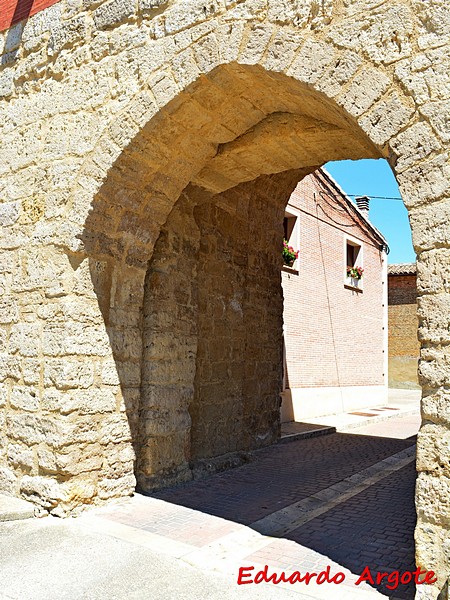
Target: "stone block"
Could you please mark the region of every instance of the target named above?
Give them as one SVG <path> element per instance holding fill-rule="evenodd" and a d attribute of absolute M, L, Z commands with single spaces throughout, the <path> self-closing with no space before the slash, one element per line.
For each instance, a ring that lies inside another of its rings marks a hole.
<path fill-rule="evenodd" d="M 450 247 L 450 229 L 448 225 L 450 217 L 450 201 L 446 199 L 443 201 L 422 206 L 416 209 L 412 207 L 409 212 L 410 221 L 412 232 L 413 242 L 416 252 L 442 247 Z M 427 184 L 427 176 L 425 171 L 423 180 L 419 184 L 426 188 L 428 193 L 432 194 L 431 186 L 437 191 L 442 187 L 447 185 L 447 181 L 442 181 L 439 175 L 437 176 L 440 181 L 436 182 L 436 186 Z M 405 203 L 420 199 L 412 185 L 403 196 Z M 434 176 L 430 174 L 430 176 L 434 181 Z M 404 197 L 408 196 L 408 201 Z"/>
<path fill-rule="evenodd" d="M 137 8 L 137 0 L 111 0 L 111 1 L 104 3 L 94 10 L 93 15 L 94 22 L 97 29 L 106 29 L 117 25 L 125 21 L 136 14 Z"/>
<path fill-rule="evenodd" d="M 35 461 L 33 453 L 27 446 L 14 444 L 8 444 L 8 450 L 7 455 L 8 463 L 14 467 L 20 468 L 25 472 L 29 473 L 33 469 Z"/>
<path fill-rule="evenodd" d="M 28 386 L 13 386 L 10 396 L 10 404 L 12 408 L 19 409 L 30 412 L 34 412 L 39 409 L 40 401 L 40 395 L 38 390 Z"/>
<path fill-rule="evenodd" d="M 139 9 L 143 14 L 150 13 L 150 14 L 154 11 L 168 4 L 169 0 L 139 0 Z"/>
<path fill-rule="evenodd" d="M 50 37 L 47 48 L 47 51 L 50 56 L 59 53 L 62 49 L 68 45 L 72 45 L 77 42 L 81 41 L 87 37 L 88 29 L 87 15 L 79 15 L 74 18 L 62 21 L 59 27 L 53 28 L 51 31 Z"/>
<path fill-rule="evenodd" d="M 18 306 L 17 299 L 13 297 L 4 296 L 0 298 L 0 324 L 5 324 L 16 323 L 19 319 L 19 311 Z"/>
<path fill-rule="evenodd" d="M 69 322 L 63 323 L 46 323 L 43 330 L 42 339 L 43 352 L 44 356 L 62 356 L 69 355 L 92 356 L 105 356 L 110 354 L 110 345 L 109 338 L 104 328 L 89 323 Z"/>
<path fill-rule="evenodd" d="M 383 100 L 378 104 L 369 112 L 359 119 L 358 122 L 363 130 L 367 133 L 370 139 L 376 144 L 383 145 L 407 125 L 414 112 L 413 106 L 408 106 L 401 102 L 397 95 L 395 94 Z"/>
<path fill-rule="evenodd" d="M 13 470 L 9 469 L 10 468 L 0 466 L 0 492 L 9 495 L 16 495 L 17 491 L 17 487 L 18 479 Z"/>
<path fill-rule="evenodd" d="M 12 413 L 7 416 L 6 428 L 8 437 L 11 439 L 17 440 L 31 446 L 45 441 L 46 437 L 50 432 L 50 429 L 47 422 L 39 416 L 25 413 L 21 414 Z"/>
<path fill-rule="evenodd" d="M 56 460 L 55 453 L 47 448 L 42 446 L 37 449 L 37 458 L 39 469 L 48 473 L 56 474 L 58 471 Z"/>
<path fill-rule="evenodd" d="M 447 425 L 450 424 L 450 405 L 449 407 L 450 393 L 443 387 L 441 388 L 428 390 L 425 388 L 421 406 L 422 410 L 423 418 L 435 423 L 442 423 Z M 426 385 L 428 382 L 427 373 L 422 376 L 426 378 Z M 433 383 L 433 379 L 430 377 L 431 383 Z"/>
<path fill-rule="evenodd" d="M 40 338 L 41 334 L 39 325 L 35 323 L 27 323 L 21 322 L 11 327 L 9 346 L 10 352 L 14 354 L 18 353 L 22 356 L 27 357 L 37 357 L 40 351 L 40 346 L 41 342 Z"/>
<path fill-rule="evenodd" d="M 104 417 L 101 422 L 100 427 L 99 439 L 102 444 L 129 442 L 131 439 L 130 427 L 125 415 L 120 414 Z"/>
<path fill-rule="evenodd" d="M 191 84 L 199 77 L 200 71 L 195 61 L 193 52 L 191 48 L 188 48 L 175 56 L 172 61 L 173 69 L 178 83 L 180 87 L 184 88 Z"/>
<path fill-rule="evenodd" d="M 420 111 L 429 121 L 439 137 L 444 142 L 450 142 L 450 100 L 441 100 L 443 101 L 438 101 L 426 103 L 421 106 Z M 446 86 L 450 89 L 450 81 Z"/>
<path fill-rule="evenodd" d="M 21 364 L 21 368 L 24 384 L 29 385 L 38 385 L 40 382 L 40 378 L 41 364 L 39 359 L 28 358 L 22 360 Z"/>
<path fill-rule="evenodd" d="M 25 499 L 47 510 L 50 510 L 56 507 L 60 501 L 64 499 L 64 494 L 57 482 L 53 478 L 38 476 L 30 476 L 26 475 L 21 479 L 20 486 L 20 493 Z"/>
<path fill-rule="evenodd" d="M 450 292 L 450 248 L 438 248 L 433 250 L 422 252 L 417 263 L 417 289 L 418 293 L 433 294 L 444 292 Z"/>
<path fill-rule="evenodd" d="M 322 75 L 327 67 L 331 64 L 335 57 L 336 51 L 334 47 L 324 42 L 309 40 L 304 44 L 288 71 L 288 74 L 300 81 L 311 84 L 317 81 Z"/>
<path fill-rule="evenodd" d="M 19 380 L 21 376 L 20 360 L 16 357 L 4 354 L 0 356 L 0 381 L 5 381 L 5 379 L 10 378 L 15 380 Z"/>
<path fill-rule="evenodd" d="M 201 73 L 208 73 L 221 63 L 221 57 L 218 42 L 215 34 L 210 34 L 197 41 L 193 47 L 195 57 L 198 68 Z"/>
<path fill-rule="evenodd" d="M 437 477 L 450 478 L 450 423 L 440 424 L 425 423 L 421 428 L 418 435 L 417 448 L 417 458 L 416 467 L 419 473 L 424 472 L 437 476 Z M 428 401 L 427 406 L 431 406 Z"/>
<path fill-rule="evenodd" d="M 170 73 L 161 70 L 149 77 L 148 84 L 156 100 L 159 107 L 161 108 L 176 96 L 179 91 L 178 86 L 174 78 Z"/>
<path fill-rule="evenodd" d="M 444 475 L 438 476 L 423 473 L 419 473 L 416 484 L 416 492 L 420 500 L 416 507 L 417 509 L 418 518 L 427 523 L 441 526 L 446 528 L 450 528 L 450 479 Z M 443 459 L 448 461 L 448 451 Z"/>
<path fill-rule="evenodd" d="M 5 227 L 13 225 L 18 221 L 20 212 L 20 204 L 17 202 L 5 202 L 0 205 L 0 225 Z"/>
<path fill-rule="evenodd" d="M 419 297 L 418 302 L 419 330 L 418 332 L 419 340 L 423 342 L 429 342 L 436 344 L 448 342 L 450 337 L 450 294 L 440 294 L 438 295 L 430 295 Z"/>
<path fill-rule="evenodd" d="M 212 0 L 206 4 L 203 0 L 180 0 L 171 6 L 165 13 L 165 30 L 167 34 L 173 34 L 209 19 L 216 15 L 223 10 L 222 3 L 218 0 Z"/>
<path fill-rule="evenodd" d="M 441 149 L 441 143 L 438 141 L 431 128 L 427 123 L 421 122 L 413 125 L 401 133 L 391 141 L 391 146 L 398 157 L 396 165 L 396 173 L 399 173 L 419 162 L 433 152 Z"/>
<path fill-rule="evenodd" d="M 14 73 L 13 69 L 5 69 L 0 75 L 0 98 L 4 98 L 8 97 L 12 95 L 14 90 Z"/>
<path fill-rule="evenodd" d="M 251 26 L 247 34 L 246 44 L 240 53 L 239 62 L 245 64 L 256 64 L 260 62 L 266 50 L 270 40 L 275 31 L 274 25 L 268 24 L 261 24 L 257 23 Z"/>
<path fill-rule="evenodd" d="M 68 359 L 48 359 L 44 366 L 44 384 L 48 387 L 55 387 L 61 390 L 67 390 L 77 388 L 81 388 L 85 389 L 91 387 L 94 382 L 94 367 L 92 362 L 86 362 L 82 360 L 75 360 L 67 358 Z"/>
<path fill-rule="evenodd" d="M 4 408 L 5 407 L 8 395 L 8 388 L 6 384 L 1 382 L 0 387 L 0 408 Z M 0 423 L 4 425 L 4 418 L 2 421 L 2 417 L 0 417 Z M 3 413 L 0 413 L 1 414 L 3 415 Z"/>
<path fill-rule="evenodd" d="M 56 451 L 54 455 L 57 472 L 63 475 L 78 475 L 84 473 L 92 473 L 101 469 L 103 459 L 100 444 L 89 444 L 81 447 L 79 446 L 64 448 L 60 451 Z"/>
<path fill-rule="evenodd" d="M 92 388 L 85 390 L 79 390 L 61 391 L 53 389 L 45 390 L 43 395 L 42 404 L 42 410 L 68 415 L 76 411 L 81 415 L 94 414 L 100 414 L 114 412 L 117 404 L 114 390 L 108 389 L 103 389 Z"/>
<path fill-rule="evenodd" d="M 132 495 L 134 493 L 136 485 L 136 480 L 134 474 L 130 473 L 128 475 L 113 479 L 102 478 L 99 482 L 98 487 L 98 495 L 101 500 L 105 500 L 114 497 L 118 498 Z"/>
<path fill-rule="evenodd" d="M 359 117 L 371 107 L 387 90 L 390 83 L 388 77 L 381 72 L 365 67 L 354 78 L 349 87 L 345 92 L 338 96 L 338 100 L 347 111 L 355 117 Z"/>

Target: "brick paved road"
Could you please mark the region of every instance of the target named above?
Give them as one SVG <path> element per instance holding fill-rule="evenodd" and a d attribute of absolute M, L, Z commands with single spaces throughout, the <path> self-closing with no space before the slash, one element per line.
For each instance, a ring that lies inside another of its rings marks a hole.
<path fill-rule="evenodd" d="M 252 462 L 239 468 L 214 475 L 203 480 L 160 491 L 152 496 L 171 502 L 248 525 L 282 508 L 309 496 L 350 476 L 414 444 L 413 439 L 403 440 L 337 433 L 323 437 L 301 440 L 266 448 L 256 452 Z"/>
<path fill-rule="evenodd" d="M 296 441 L 257 451 L 251 463 L 206 479 L 157 492 L 152 496 L 176 504 L 247 525 L 330 486 L 414 444 L 416 439 L 392 439 L 343 433 L 338 433 L 322 437 Z M 414 497 L 415 470 L 412 464 L 387 477 L 360 493 L 286 535 L 284 540 L 276 541 L 250 556 L 255 562 L 277 564 L 285 569 L 302 568 L 322 568 L 327 557 L 331 564 L 337 564 L 358 575 L 367 564 L 373 571 L 414 570 L 414 550 L 413 533 L 415 522 Z M 401 585 L 393 593 L 382 584 L 374 587 L 386 596 L 408 600 L 414 598 L 414 586 Z M 315 552 L 319 562 L 312 563 L 311 555 L 301 559 L 301 547 Z M 292 557 L 286 550 L 291 542 L 302 545 L 294 547 Z"/>
<path fill-rule="evenodd" d="M 406 467 L 384 479 L 318 518 L 314 519 L 286 536 L 300 544 L 327 556 L 359 575 L 367 564 L 372 573 L 415 570 L 413 538 L 416 518 L 414 504 L 414 490 L 416 475 L 414 464 L 412 463 Z M 384 585 L 375 586 L 380 592 L 409 600 L 414 598 L 415 585 L 400 585 L 395 592 L 391 591 Z"/>

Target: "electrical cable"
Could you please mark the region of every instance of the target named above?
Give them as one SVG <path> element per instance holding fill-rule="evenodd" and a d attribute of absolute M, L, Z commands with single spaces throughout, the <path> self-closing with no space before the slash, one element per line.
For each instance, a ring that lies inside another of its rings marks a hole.
<path fill-rule="evenodd" d="M 337 356 L 337 350 L 334 332 L 333 322 L 327 276 L 327 272 L 325 266 L 325 261 L 323 251 L 323 246 L 321 238 L 320 227 L 318 213 L 318 207 L 320 206 L 317 201 L 316 193 L 314 191 L 313 196 L 316 208 L 316 216 L 317 228 L 320 252 L 325 284 L 326 294 L 331 332 L 331 336 L 334 352 L 336 373 L 337 381 L 341 399 L 342 412 L 345 412 L 343 393 L 340 380 L 338 359 Z"/>

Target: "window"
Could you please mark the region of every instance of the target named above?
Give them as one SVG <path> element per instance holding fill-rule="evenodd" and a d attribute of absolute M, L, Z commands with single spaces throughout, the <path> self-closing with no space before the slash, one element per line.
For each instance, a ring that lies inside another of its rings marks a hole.
<path fill-rule="evenodd" d="M 345 265 L 344 282 L 346 286 L 362 290 L 363 276 L 363 248 L 360 241 L 346 236 L 345 239 Z"/>
<path fill-rule="evenodd" d="M 284 238 L 287 242 L 290 247 L 291 245 L 295 252 L 299 250 L 299 220 L 298 215 L 296 210 L 289 206 L 285 213 L 283 222 L 284 234 Z M 299 259 L 297 258 L 292 265 L 285 265 L 285 267 L 290 268 L 297 270 L 298 266 Z"/>

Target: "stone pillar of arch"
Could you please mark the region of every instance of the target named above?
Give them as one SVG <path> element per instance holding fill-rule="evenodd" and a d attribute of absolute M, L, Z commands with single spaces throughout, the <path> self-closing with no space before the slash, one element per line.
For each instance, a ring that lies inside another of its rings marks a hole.
<path fill-rule="evenodd" d="M 305 172 L 329 160 L 385 157 L 389 160 L 408 208 L 418 262 L 418 276 L 423 424 L 418 439 L 418 461 L 416 549 L 418 565 L 437 571 L 439 581 L 423 593 L 435 599 L 449 575 L 449 376 L 449 133 L 449 11 L 445 0 L 334 1 L 254 0 L 203 3 L 198 1 L 113 2 L 57 3 L 0 33 L 0 216 L 1 220 L 0 377 L 0 490 L 32 499 L 43 509 L 62 515 L 89 504 L 132 493 L 135 487 L 134 464 L 141 433 L 143 380 L 149 348 L 143 347 L 142 333 L 152 318 L 143 310 L 146 284 L 163 269 L 151 257 L 177 201 L 188 186 L 202 203 L 260 177 L 297 169 Z"/>

